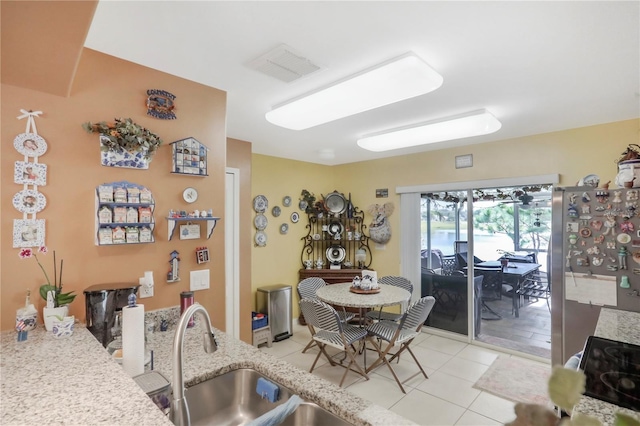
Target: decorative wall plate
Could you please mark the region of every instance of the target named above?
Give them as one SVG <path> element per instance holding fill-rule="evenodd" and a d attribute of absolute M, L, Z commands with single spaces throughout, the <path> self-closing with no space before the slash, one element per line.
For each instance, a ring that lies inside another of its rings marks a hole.
<path fill-rule="evenodd" d="M 274 217 L 278 217 L 281 213 L 281 210 L 279 206 L 274 206 L 272 209 L 272 214 Z"/>
<path fill-rule="evenodd" d="M 47 144 L 45 140 L 40 136 L 34 133 L 23 133 L 16 136 L 14 140 L 14 148 L 20 153 L 28 157 L 35 157 L 43 155 L 47 150 Z"/>
<path fill-rule="evenodd" d="M 259 230 L 263 230 L 267 227 L 268 223 L 268 220 L 266 216 L 262 214 L 258 214 L 254 219 L 254 226 Z"/>
<path fill-rule="evenodd" d="M 267 234 L 262 231 L 257 231 L 254 238 L 256 246 L 262 247 L 266 246 L 267 238 Z"/>
<path fill-rule="evenodd" d="M 336 245 L 329 247 L 326 251 L 326 255 L 327 259 L 330 263 L 337 264 L 341 263 L 346 257 L 346 251 L 344 247 Z"/>
<path fill-rule="evenodd" d="M 344 232 L 344 226 L 339 222 L 331 222 L 328 228 L 328 233 L 333 236 L 338 235 L 336 234 L 342 235 Z"/>
<path fill-rule="evenodd" d="M 198 193 L 196 189 L 191 187 L 187 187 L 183 192 L 183 199 L 188 203 L 192 203 L 198 200 Z"/>
<path fill-rule="evenodd" d="M 299 220 L 299 214 L 297 212 L 293 212 L 291 215 L 291 219 L 292 223 L 297 223 Z"/>
<path fill-rule="evenodd" d="M 46 207 L 46 197 L 41 193 L 32 189 L 26 189 L 16 193 L 13 198 L 13 205 L 19 212 L 31 214 L 40 212 Z"/>
<path fill-rule="evenodd" d="M 47 164 L 35 163 L 20 161 L 16 161 L 14 168 L 14 183 L 21 184 L 27 184 L 41 186 L 46 185 Z"/>
<path fill-rule="evenodd" d="M 285 234 L 288 232 L 288 224 L 284 223 L 280 225 L 280 233 L 284 235 Z"/>
<path fill-rule="evenodd" d="M 254 198 L 253 202 L 254 210 L 259 213 L 261 213 L 265 212 L 268 206 L 268 202 L 267 198 L 263 195 L 259 195 Z"/>
<path fill-rule="evenodd" d="M 298 206 L 301 211 L 306 211 L 308 205 L 307 201 L 303 200 L 300 200 Z"/>
<path fill-rule="evenodd" d="M 283 206 L 288 207 L 291 205 L 291 201 L 292 201 L 290 196 L 285 196 L 283 199 L 282 204 L 283 202 Z"/>
<path fill-rule="evenodd" d="M 343 195 L 339 193 L 334 191 L 325 197 L 325 205 L 329 211 L 334 214 L 340 214 L 344 212 L 347 204 L 346 200 Z"/>

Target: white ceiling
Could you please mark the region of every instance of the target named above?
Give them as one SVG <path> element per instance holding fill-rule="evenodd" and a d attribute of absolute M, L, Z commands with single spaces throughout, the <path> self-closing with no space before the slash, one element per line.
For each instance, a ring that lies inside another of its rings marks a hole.
<path fill-rule="evenodd" d="M 255 153 L 332 165 L 505 139 L 640 117 L 640 1 L 496 2 L 303 1 L 104 1 L 100 2 L 84 46 L 228 92 L 227 136 L 251 142 Z M 301 131 L 280 128 L 265 121 L 264 114 L 278 104 L 407 52 L 414 51 L 444 77 L 443 86 L 429 94 Z M 502 129 L 491 135 L 380 153 L 367 152 L 356 145 L 356 139 L 366 134 L 468 112 L 486 107 L 503 123 Z M 246 64 L 283 43 L 325 68 L 302 79 L 287 84 L 248 68 Z M 321 149 L 335 152 L 334 159 L 318 158 Z M 175 93 L 179 109 L 181 94 Z"/>

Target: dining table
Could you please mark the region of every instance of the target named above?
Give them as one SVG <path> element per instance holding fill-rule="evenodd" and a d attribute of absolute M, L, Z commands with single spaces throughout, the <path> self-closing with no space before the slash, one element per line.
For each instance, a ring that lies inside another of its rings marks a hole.
<path fill-rule="evenodd" d="M 520 297 L 520 291 L 522 288 L 524 282 L 542 266 L 540 264 L 519 262 L 509 262 L 503 269 L 504 280 L 513 286 L 512 294 L 514 314 L 516 318 L 519 318 Z M 483 268 L 488 269 L 500 268 L 502 266 L 500 261 L 487 261 L 474 264 L 474 274 L 481 272 Z"/>
<path fill-rule="evenodd" d="M 371 293 L 363 294 L 351 292 L 352 282 L 346 282 L 323 286 L 316 291 L 316 296 L 321 300 L 329 304 L 344 307 L 358 308 L 360 312 L 359 316 L 361 326 L 363 317 L 362 310 L 397 305 L 406 303 L 410 300 L 411 296 L 410 292 L 402 288 L 386 284 L 379 284 L 379 293 Z"/>

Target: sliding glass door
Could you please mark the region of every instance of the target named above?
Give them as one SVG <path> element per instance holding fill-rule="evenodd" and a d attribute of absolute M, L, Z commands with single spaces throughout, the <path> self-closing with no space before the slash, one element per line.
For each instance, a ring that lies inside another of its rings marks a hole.
<path fill-rule="evenodd" d="M 432 328 L 465 336 L 491 344 L 547 358 L 550 348 L 550 312 L 549 295 L 539 291 L 527 294 L 521 290 L 524 285 L 538 285 L 538 290 L 548 269 L 551 211 L 549 186 L 529 186 L 522 188 L 496 188 L 424 193 L 421 197 L 421 277 L 423 294 L 433 295 L 437 301 L 427 323 Z"/>

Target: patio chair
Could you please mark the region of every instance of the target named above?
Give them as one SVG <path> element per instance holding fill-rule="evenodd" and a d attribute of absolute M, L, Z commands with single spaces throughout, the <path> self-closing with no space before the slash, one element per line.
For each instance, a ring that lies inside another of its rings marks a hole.
<path fill-rule="evenodd" d="M 388 321 L 380 321 L 372 324 L 366 327 L 368 334 L 367 339 L 375 348 L 379 356 L 377 360 L 366 369 L 367 374 L 368 373 L 383 363 L 387 365 L 403 393 L 407 393 L 401 384 L 421 373 L 428 379 L 427 375 L 410 347 L 411 343 L 420 333 L 420 331 L 431 311 L 435 303 L 435 298 L 431 296 L 425 296 L 409 307 L 402 317 L 399 323 Z M 420 371 L 401 382 L 392 367 L 390 362 L 399 357 L 405 350 L 409 352 Z M 400 345 L 399 349 L 394 353 L 389 352 L 396 345 Z M 382 341 L 387 342 L 386 348 L 382 349 Z M 380 346 L 376 340 L 381 340 Z M 391 358 L 387 359 L 387 355 L 391 355 Z"/>
<path fill-rule="evenodd" d="M 503 268 L 500 266 L 493 268 L 482 268 L 478 267 L 474 268 L 474 272 L 475 276 L 483 276 L 482 287 L 482 297 L 481 302 L 483 310 L 494 316 L 483 316 L 482 320 L 499 320 L 503 317 L 486 304 L 487 301 L 501 300 L 503 291 L 512 291 L 513 287 L 504 281 Z"/>
<path fill-rule="evenodd" d="M 305 279 L 304 279 L 298 283 L 297 289 L 300 301 L 307 299 L 318 300 L 316 294 L 317 290 L 327 284 L 321 277 L 310 277 Z M 352 313 L 348 313 L 344 308 L 337 311 L 341 322 L 347 322 L 351 320 L 356 316 Z M 312 338 L 302 351 L 302 354 L 315 345 L 315 341 Z"/>
<path fill-rule="evenodd" d="M 384 320 L 391 321 L 398 321 L 402 316 L 404 312 L 404 305 L 399 313 L 395 313 L 386 311 L 385 312 L 381 306 L 378 311 L 370 311 L 365 314 L 366 319 L 378 321 Z M 410 280 L 399 276 L 383 276 L 377 281 L 380 284 L 392 285 L 407 290 L 411 295 L 413 292 L 413 286 Z"/>
<path fill-rule="evenodd" d="M 341 379 L 339 386 L 342 386 L 346 376 L 349 371 L 354 371 L 369 380 L 367 373 L 357 362 L 355 357 L 357 353 L 354 343 L 359 342 L 363 343 L 367 335 L 367 331 L 363 328 L 351 325 L 341 322 L 337 312 L 333 307 L 319 300 L 304 299 L 300 301 L 300 307 L 305 317 L 307 323 L 312 333 L 312 338 L 318 346 L 320 350 L 308 372 L 312 373 L 321 355 L 324 354 L 331 366 L 340 365 L 346 369 Z M 327 346 L 333 347 L 344 352 L 349 360 L 349 364 L 345 366 L 342 362 L 338 363 L 325 351 Z M 353 365 L 355 369 L 351 369 Z"/>

